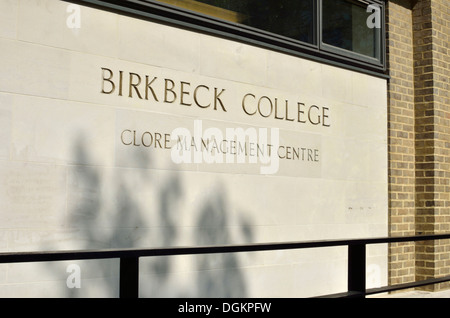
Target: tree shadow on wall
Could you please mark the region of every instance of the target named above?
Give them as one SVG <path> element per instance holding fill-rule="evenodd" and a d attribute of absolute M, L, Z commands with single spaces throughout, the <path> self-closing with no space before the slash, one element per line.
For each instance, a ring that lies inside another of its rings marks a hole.
<path fill-rule="evenodd" d="M 151 170 L 151 155 L 141 153 L 132 159 L 140 169 L 130 169 L 117 167 L 105 168 L 86 164 L 74 166 L 68 189 L 68 202 L 67 208 L 69 228 L 73 230 L 81 249 L 171 247 L 180 244 L 179 235 L 181 210 L 193 198 L 185 198 L 180 174 L 175 171 L 160 178 L 155 177 L 155 170 Z M 178 297 L 182 295 L 189 297 L 246 297 L 245 279 L 236 254 L 216 254 L 212 255 L 198 255 L 192 273 L 196 277 L 193 282 L 196 286 L 187 284 L 174 286 L 171 277 L 174 273 L 174 257 L 152 257 L 151 261 L 140 266 L 142 272 L 151 274 L 150 286 L 141 284 L 140 288 L 146 297 Z M 224 245 L 233 243 L 233 235 L 230 230 L 228 202 L 223 185 L 214 196 L 209 196 L 202 203 L 193 229 L 194 241 L 196 245 Z M 86 261 L 82 266 L 82 288 L 66 288 L 64 297 L 96 297 L 90 290 L 101 291 L 101 297 L 118 297 L 118 260 L 103 260 L 99 261 Z M 87 163 L 92 162 L 84 139 L 80 137 L 74 145 L 76 163 Z M 239 228 L 245 240 L 251 241 L 252 232 L 247 222 L 241 220 L 234 226 Z M 156 195 L 149 197 L 147 192 L 137 189 L 151 188 Z M 150 208 L 142 202 L 153 200 Z M 59 270 L 54 265 L 49 265 L 52 271 Z M 202 188 L 196 193 L 203 193 Z"/>
<path fill-rule="evenodd" d="M 143 224 L 143 220 L 141 216 L 142 212 L 128 185 L 120 174 L 115 175 L 114 178 L 118 182 L 112 187 L 108 183 L 109 180 L 105 172 L 102 168 L 93 166 L 75 166 L 71 172 L 71 181 L 68 196 L 68 218 L 69 226 L 81 231 L 80 236 L 88 248 L 119 248 L 128 247 L 132 237 L 122 234 L 121 229 L 136 228 Z M 89 154 L 87 152 L 82 139 L 79 139 L 75 146 L 75 150 L 77 162 L 90 162 Z M 114 228 L 116 231 L 109 231 L 108 228 Z M 109 210 L 114 211 L 111 214 Z"/>
<path fill-rule="evenodd" d="M 74 147 L 76 162 L 86 164 L 70 167 L 67 206 L 67 227 L 71 231 L 76 248 L 84 250 L 116 248 L 130 248 L 135 247 L 135 242 L 139 241 L 140 229 L 146 227 L 139 204 L 132 190 L 120 171 L 89 165 L 92 158 L 88 152 L 83 138 L 79 138 Z M 119 286 L 117 277 L 118 267 L 118 260 L 81 261 L 81 279 L 83 283 L 81 288 L 67 288 L 65 297 L 82 297 L 93 296 L 91 290 L 101 291 L 103 297 L 115 297 Z M 110 183 L 111 177 L 115 180 L 114 184 Z"/>
<path fill-rule="evenodd" d="M 198 268 L 202 270 L 197 272 L 197 285 L 199 293 L 199 297 L 225 298 L 230 297 L 240 298 L 248 296 L 247 294 L 244 275 L 239 267 L 238 255 L 234 253 L 223 253 L 221 254 L 209 254 L 199 255 L 197 259 Z M 207 198 L 200 212 L 197 224 L 199 230 L 196 234 L 196 244 L 200 246 L 208 246 L 229 245 L 233 243 L 230 231 L 230 221 L 229 223 L 230 212 L 227 207 L 226 197 L 222 191 L 218 191 L 219 195 Z M 249 227 L 242 223 L 240 227 L 249 241 L 251 238 Z"/>

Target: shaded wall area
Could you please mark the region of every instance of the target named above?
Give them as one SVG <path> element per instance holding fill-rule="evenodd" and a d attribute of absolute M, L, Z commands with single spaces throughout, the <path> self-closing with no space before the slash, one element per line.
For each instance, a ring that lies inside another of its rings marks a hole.
<path fill-rule="evenodd" d="M 238 224 L 230 222 L 230 203 L 225 186 L 214 180 L 205 191 L 215 193 L 203 197 L 196 204 L 199 208 L 197 215 L 187 216 L 186 205 L 195 198 L 187 196 L 183 179 L 187 176 L 175 170 L 157 171 L 150 169 L 153 157 L 149 154 L 132 157 L 139 166 L 148 168 L 133 169 L 116 167 L 109 168 L 90 166 L 75 166 L 71 168 L 68 192 L 67 226 L 74 231 L 79 250 L 86 250 L 98 248 L 142 248 L 179 246 L 224 245 L 249 242 L 253 240 L 253 231 L 243 215 L 238 218 Z M 245 280 L 238 257 L 234 254 L 142 258 L 140 262 L 140 297 L 248 297 Z M 118 260 L 102 261 L 68 262 L 79 264 L 84 288 L 63 288 L 60 297 L 90 297 L 97 289 L 103 296 L 118 297 Z M 89 162 L 90 152 L 81 136 L 74 145 L 74 154 L 77 162 Z M 47 270 L 61 273 L 62 265 L 48 263 Z M 191 219 L 189 226 L 184 228 L 182 219 Z M 241 232 L 238 239 L 230 230 Z M 95 282 L 98 286 L 93 288 L 90 281 Z M 44 249 L 53 250 L 47 244 Z M 244 241 L 238 242 L 242 237 Z"/>

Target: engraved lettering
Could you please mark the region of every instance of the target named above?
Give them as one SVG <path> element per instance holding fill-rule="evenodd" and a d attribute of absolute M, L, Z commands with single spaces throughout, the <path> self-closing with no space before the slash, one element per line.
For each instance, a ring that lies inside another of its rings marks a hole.
<path fill-rule="evenodd" d="M 169 79 L 165 79 L 165 83 L 164 98 L 164 102 L 168 103 L 172 103 L 175 102 L 177 96 L 174 90 L 175 84 L 173 80 Z M 168 93 L 169 91 L 172 95 L 172 99 L 170 101 L 168 98 Z M 169 85 L 168 85 L 170 82 L 170 88 Z"/>
<path fill-rule="evenodd" d="M 275 98 L 275 111 L 274 118 L 276 119 L 280 119 L 280 120 L 284 119 L 283 115 L 282 117 L 278 117 L 278 100 L 279 99 Z"/>
<path fill-rule="evenodd" d="M 102 85 L 102 91 L 100 91 L 104 94 L 109 94 L 113 93 L 115 89 L 115 85 L 113 81 L 112 82 L 113 75 L 113 71 L 107 68 L 102 68 L 102 80 L 103 78 Z M 110 83 L 111 86 L 109 90 L 105 90 L 105 81 Z M 109 73 L 109 77 L 107 79 L 105 76 L 105 72 Z"/>
<path fill-rule="evenodd" d="M 310 123 L 314 125 L 316 125 L 320 124 L 321 120 L 321 119 L 320 115 L 317 115 L 317 121 L 313 121 L 311 118 L 311 110 L 314 108 L 318 110 L 319 110 L 319 107 L 315 105 L 313 105 L 309 108 L 308 113 L 308 118 Z"/>
<path fill-rule="evenodd" d="M 159 147 L 159 148 L 163 148 L 161 144 L 161 140 L 160 142 L 162 136 L 161 134 L 156 132 L 155 135 L 155 148 L 157 143 Z"/>
<path fill-rule="evenodd" d="M 141 142 L 144 147 L 150 147 L 152 145 L 153 141 L 153 137 L 151 133 L 147 131 L 148 132 L 144 132 L 141 137 Z M 148 136 L 150 137 L 146 138 L 149 140 L 146 142 L 145 141 L 145 136 L 149 135 Z"/>
<path fill-rule="evenodd" d="M 226 101 L 226 88 L 212 87 L 205 84 L 193 85 L 190 81 L 167 78 L 160 79 L 156 76 L 135 73 L 118 70 L 117 76 L 111 68 L 101 67 L 101 94 L 116 94 L 121 97 L 128 86 L 128 97 L 149 100 L 164 103 L 177 104 L 181 106 L 196 106 L 202 109 L 212 109 L 227 112 Z M 325 127 L 331 127 L 330 108 L 300 101 L 294 101 L 264 94 L 258 96 L 251 93 L 245 93 L 241 101 L 242 111 L 249 116 L 259 116 L 263 118 L 273 119 Z M 150 143 L 148 134 L 143 138 L 132 138 L 132 145 L 140 143 L 147 147 Z M 130 132 L 125 130 L 121 136 L 123 144 L 128 144 Z M 165 139 L 155 140 L 155 137 L 164 137 L 153 135 L 153 143 L 162 148 Z M 293 157 L 297 156 L 294 149 Z"/>
<path fill-rule="evenodd" d="M 205 88 L 209 93 L 209 87 L 205 85 L 199 85 L 195 88 L 193 96 L 194 97 L 194 101 L 198 107 L 203 108 L 207 108 L 212 104 L 210 103 L 206 105 L 200 104 L 199 100 L 198 102 L 198 96 L 197 98 L 198 90 L 201 88 Z"/>
<path fill-rule="evenodd" d="M 269 97 L 265 96 L 263 96 L 259 99 L 258 104 L 258 111 L 261 116 L 266 118 L 270 116 L 272 114 L 273 106 L 272 102 Z M 263 105 L 265 104 L 261 102 L 264 100 L 267 100 L 269 104 L 265 103 L 266 105 L 270 105 L 269 111 L 263 112 L 261 109 L 261 105 Z"/>
<path fill-rule="evenodd" d="M 247 97 L 250 96 L 254 98 L 256 97 L 255 95 L 248 93 L 250 94 L 247 94 L 243 97 L 242 102 L 242 107 L 245 113 L 249 115 L 255 115 L 257 111 L 256 107 L 255 110 L 255 111 L 251 113 L 247 111 L 246 104 L 245 102 Z"/>
<path fill-rule="evenodd" d="M 264 118 L 271 118 L 280 120 L 284 120 L 292 122 L 296 121 L 302 124 L 320 125 L 324 127 L 330 127 L 330 109 L 327 107 L 322 107 L 315 105 L 307 105 L 302 102 L 297 102 L 296 110 L 291 106 L 290 102 L 286 98 L 284 107 L 280 106 L 278 97 L 272 98 L 265 95 L 258 97 L 253 94 L 247 92 L 242 99 L 242 109 L 248 116 L 258 115 Z M 297 114 L 295 119 L 295 110 Z M 253 102 L 249 101 L 253 98 Z"/>
<path fill-rule="evenodd" d="M 181 105 L 190 106 L 193 104 L 191 103 L 189 103 L 185 102 L 184 97 L 185 95 L 189 96 L 189 91 L 185 91 L 185 87 L 183 86 L 190 86 L 190 83 L 181 81 L 183 82 L 180 82 L 180 91 L 181 89 L 180 96 L 180 103 Z"/>
<path fill-rule="evenodd" d="M 129 96 L 131 99 L 132 95 L 133 87 L 135 91 L 140 99 L 142 99 L 142 97 L 139 91 L 137 86 L 141 83 L 141 78 L 138 74 L 134 73 L 130 73 L 129 76 Z M 138 81 L 137 83 L 133 83 L 133 78 L 134 78 L 137 77 Z"/>
<path fill-rule="evenodd" d="M 119 71 L 119 94 L 117 95 L 122 96 L 122 92 L 123 76 L 123 71 Z"/>
<path fill-rule="evenodd" d="M 131 140 L 129 143 L 126 143 L 124 140 L 124 133 L 127 132 L 131 133 L 131 130 L 124 130 L 121 134 L 121 140 L 124 145 L 130 145 L 132 144 Z"/>
<path fill-rule="evenodd" d="M 149 77 L 150 76 L 146 75 L 146 86 L 145 95 L 145 99 L 148 100 L 148 95 L 149 89 L 155 101 L 158 101 L 158 99 L 154 90 L 151 85 L 152 85 L 157 78 L 158 77 L 154 77 L 151 81 L 149 81 Z"/>
<path fill-rule="evenodd" d="M 324 106 L 322 110 L 323 126 L 328 127 L 330 127 L 330 125 L 327 121 L 327 123 L 324 122 L 329 118 L 329 108 L 325 107 Z"/>
<path fill-rule="evenodd" d="M 298 102 L 297 104 L 298 108 L 298 122 L 302 123 L 306 123 L 306 120 L 302 120 L 301 117 L 303 114 L 304 116 L 304 110 L 301 109 L 301 106 L 305 106 L 305 104 L 303 103 Z"/>
<path fill-rule="evenodd" d="M 136 132 L 134 129 L 133 134 L 133 145 L 136 146 L 140 146 L 140 144 L 136 144 Z"/>
<path fill-rule="evenodd" d="M 217 104 L 219 103 L 223 110 L 224 111 L 226 112 L 226 110 L 222 101 L 221 99 L 220 101 L 220 95 L 226 90 L 224 89 L 223 88 L 219 94 L 217 94 L 218 89 L 216 88 L 215 87 L 214 106 L 214 110 L 217 110 Z"/>
<path fill-rule="evenodd" d="M 295 119 L 293 118 L 289 118 L 288 115 L 289 113 L 288 108 L 289 110 L 288 100 L 285 100 L 285 104 L 286 120 L 289 121 L 294 121 Z"/>

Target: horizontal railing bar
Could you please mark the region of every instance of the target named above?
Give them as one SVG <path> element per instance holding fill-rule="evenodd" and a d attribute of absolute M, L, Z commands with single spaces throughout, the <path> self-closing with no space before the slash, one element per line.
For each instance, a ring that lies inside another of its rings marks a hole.
<path fill-rule="evenodd" d="M 27 252 L 18 252 L 0 253 L 0 263 L 38 262 L 55 261 L 101 259 L 131 257 L 166 256 L 202 254 L 226 253 L 249 252 L 312 248 L 345 246 L 357 244 L 371 244 L 392 243 L 416 241 L 450 239 L 450 234 L 435 234 L 428 235 L 393 237 L 370 238 L 360 239 L 350 239 L 328 240 L 295 242 L 263 243 L 240 245 L 212 246 L 192 247 L 172 247 L 144 249 L 140 248 L 118 249 L 88 250 L 55 251 Z"/>
<path fill-rule="evenodd" d="M 368 295 L 379 294 L 379 293 L 395 291 L 405 289 L 418 287 L 435 284 L 442 283 L 450 281 L 450 276 L 444 276 L 446 277 L 435 278 L 431 278 L 429 279 L 412 282 L 381 287 L 368 289 L 366 291 L 366 295 Z"/>
<path fill-rule="evenodd" d="M 374 288 L 366 289 L 364 296 L 377 294 L 395 291 L 404 289 L 413 288 L 429 285 L 447 282 L 450 281 L 450 276 L 447 276 L 439 278 L 432 278 L 424 280 L 406 283 L 393 285 Z M 347 292 L 343 292 L 325 295 L 318 296 L 312 298 L 348 298 L 355 297 L 361 295 L 361 292 L 348 291 Z"/>
<path fill-rule="evenodd" d="M 349 263 L 350 261 L 350 251 L 355 249 L 363 253 L 361 257 L 365 258 L 365 247 L 369 244 L 376 244 L 434 240 L 450 239 L 450 234 L 434 234 L 428 235 L 355 239 L 348 239 L 294 242 L 265 243 L 241 245 L 190 247 L 172 247 L 145 249 L 140 248 L 91 250 L 16 252 L 0 253 L 0 263 L 39 262 L 58 261 L 119 258 L 121 263 L 121 296 L 138 297 L 138 284 L 139 276 L 138 271 L 139 257 L 187 255 L 221 253 L 251 252 L 296 249 L 349 246 Z M 450 281 L 450 276 L 440 278 L 436 278 L 415 282 L 369 289 L 361 288 L 360 284 L 349 284 L 349 288 L 362 289 L 357 291 L 351 290 L 346 292 L 321 296 L 318 298 L 343 297 L 364 297 L 368 295 Z M 362 274 L 363 283 L 365 281 Z"/>
<path fill-rule="evenodd" d="M 343 292 L 331 294 L 318 296 L 311 298 L 356 298 L 361 296 L 361 294 L 360 292 L 350 291 L 346 291 L 348 292 Z"/>

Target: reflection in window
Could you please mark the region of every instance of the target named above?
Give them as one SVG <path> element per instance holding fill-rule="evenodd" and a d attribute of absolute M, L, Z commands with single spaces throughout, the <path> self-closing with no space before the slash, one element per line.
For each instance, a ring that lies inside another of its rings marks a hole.
<path fill-rule="evenodd" d="M 377 43 L 377 32 L 380 30 L 376 28 L 369 28 L 367 25 L 367 19 L 370 13 L 366 13 L 367 5 L 352 1 L 323 0 L 322 15 L 323 26 L 322 27 L 322 41 L 327 44 L 371 57 L 377 58 L 377 52 L 378 48 Z"/>
<path fill-rule="evenodd" d="M 203 18 L 207 16 L 221 19 L 222 23 L 217 20 L 212 23 L 212 30 L 217 26 L 238 34 L 260 41 L 295 50 L 299 49 L 316 54 L 328 57 L 342 57 L 346 60 L 355 60 L 379 66 L 384 63 L 383 58 L 384 40 L 381 27 L 372 27 L 373 11 L 367 6 L 378 7 L 381 20 L 381 11 L 384 6 L 381 1 L 365 0 L 151 0 L 180 8 L 191 12 L 190 16 L 207 25 L 212 21 Z M 368 26 L 368 18 L 372 22 Z"/>
<path fill-rule="evenodd" d="M 273 33 L 296 40 L 309 43 L 314 43 L 314 30 L 315 21 L 314 0 L 301 0 L 299 1 L 289 0 L 192 0 L 162 0 L 162 2 L 232 22 L 245 25 Z"/>

